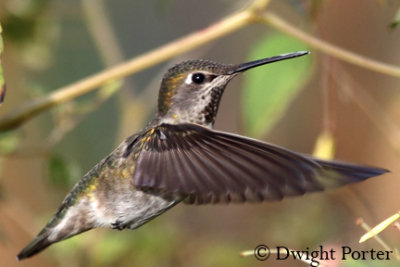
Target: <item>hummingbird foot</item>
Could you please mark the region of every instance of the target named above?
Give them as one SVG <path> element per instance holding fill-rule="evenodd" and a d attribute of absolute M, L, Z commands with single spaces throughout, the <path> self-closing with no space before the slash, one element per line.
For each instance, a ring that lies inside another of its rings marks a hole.
<path fill-rule="evenodd" d="M 111 227 L 112 229 L 121 230 L 125 230 L 123 229 L 127 228 L 126 224 L 124 224 L 124 222 L 120 220 L 116 220 L 115 222 L 111 223 Z"/>

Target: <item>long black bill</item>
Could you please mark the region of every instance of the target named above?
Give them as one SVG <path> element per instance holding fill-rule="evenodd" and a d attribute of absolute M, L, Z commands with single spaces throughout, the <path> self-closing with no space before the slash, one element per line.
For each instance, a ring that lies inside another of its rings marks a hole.
<path fill-rule="evenodd" d="M 258 66 L 267 64 L 279 61 L 293 58 L 298 57 L 309 54 L 311 52 L 307 51 L 297 51 L 299 52 L 294 52 L 280 55 L 268 58 L 253 61 L 237 65 L 234 69 L 230 70 L 227 74 L 230 75 L 236 73 L 245 71 L 251 68 L 257 67 Z"/>

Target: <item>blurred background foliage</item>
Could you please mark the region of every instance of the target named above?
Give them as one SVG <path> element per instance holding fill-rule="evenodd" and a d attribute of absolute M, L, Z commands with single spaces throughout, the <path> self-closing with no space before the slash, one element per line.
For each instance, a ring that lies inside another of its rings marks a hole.
<path fill-rule="evenodd" d="M 358 240 L 364 231 L 354 222 L 360 217 L 373 225 L 398 210 L 399 137 L 400 111 L 399 79 L 338 60 L 266 25 L 254 24 L 166 62 L 119 81 L 112 81 L 98 90 L 53 108 L 14 130 L 0 133 L 0 266 L 303 266 L 302 262 L 258 262 L 253 258 L 239 258 L 239 251 L 254 248 L 257 244 L 282 245 L 297 249 L 308 247 L 350 245 L 356 249 L 383 249 L 373 240 L 359 245 Z M 175 63 L 188 58 L 204 58 L 226 63 L 237 63 L 298 50 L 310 50 L 312 54 L 303 58 L 279 63 L 250 71 L 232 82 L 224 95 L 215 128 L 248 135 L 304 153 L 312 153 L 317 140 L 327 140 L 339 159 L 389 168 L 392 173 L 367 182 L 332 191 L 272 203 L 197 207 L 180 205 L 135 231 L 94 230 L 55 245 L 36 257 L 19 263 L 15 259 L 16 254 L 45 224 L 75 182 L 125 138 L 140 129 L 155 112 L 159 82 L 164 71 Z M 8 91 L 0 110 L 0 116 L 31 99 L 48 94 L 56 89 L 187 34 L 206 27 L 226 15 L 246 7 L 252 1 L 212 0 L 158 0 L 140 1 L 118 0 L 114 1 L 90 0 L 2 0 L 0 4 L 0 20 L 5 51 L 0 55 Z M 356 0 L 344 1 L 322 0 L 283 1 L 273 0 L 267 7 L 268 11 L 278 14 L 297 28 L 338 46 L 366 57 L 398 66 L 400 61 L 399 0 Z M 382 236 L 393 249 L 400 246 L 399 232 L 389 228 Z M 367 262 L 348 262 L 346 266 L 373 266 Z M 384 266 L 398 266 L 398 261 L 392 261 Z"/>

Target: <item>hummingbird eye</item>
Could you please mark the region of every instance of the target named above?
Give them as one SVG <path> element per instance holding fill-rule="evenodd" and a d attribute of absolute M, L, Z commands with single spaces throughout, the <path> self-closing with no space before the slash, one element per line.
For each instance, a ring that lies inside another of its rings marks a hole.
<path fill-rule="evenodd" d="M 192 76 L 192 82 L 196 84 L 200 84 L 204 82 L 205 78 L 205 75 L 202 73 L 194 73 Z"/>

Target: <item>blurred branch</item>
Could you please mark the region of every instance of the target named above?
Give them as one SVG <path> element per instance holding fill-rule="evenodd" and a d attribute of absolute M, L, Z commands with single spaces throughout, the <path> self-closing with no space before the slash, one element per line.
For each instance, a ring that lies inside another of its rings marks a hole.
<path fill-rule="evenodd" d="M 395 256 L 396 260 L 400 261 L 400 255 L 398 250 L 396 249 L 392 249 L 383 239 L 378 236 L 378 234 L 376 234 L 370 237 L 373 238 L 386 250 L 389 251 L 393 251 L 394 253 L 393 255 Z M 372 231 L 371 227 L 366 223 L 364 221 L 361 217 L 356 220 L 356 224 L 360 226 L 362 228 L 368 233 Z M 361 239 L 360 242 L 361 244 Z"/>
<path fill-rule="evenodd" d="M 87 26 L 100 56 L 103 62 L 106 66 L 110 66 L 122 62 L 124 57 L 123 56 L 115 34 L 106 8 L 103 0 L 81 0 L 82 8 Z"/>
<path fill-rule="evenodd" d="M 362 218 L 358 218 L 356 221 L 356 224 L 360 226 L 362 228 L 367 232 L 368 232 L 372 229 L 371 228 L 367 223 L 366 224 Z M 384 249 L 390 251 L 392 250 L 388 244 L 386 244 L 386 242 L 382 240 L 379 236 L 375 235 L 374 238 Z"/>
<path fill-rule="evenodd" d="M 323 117 L 322 122 L 322 130 L 319 134 L 315 143 L 313 151 L 313 156 L 326 159 L 333 159 L 335 155 L 336 146 L 334 137 L 336 120 L 335 113 L 335 94 L 336 88 L 335 88 L 333 71 L 335 67 L 334 63 L 331 57 L 327 57 L 326 69 L 323 73 L 322 82 L 322 105 L 323 109 L 322 114 Z"/>
<path fill-rule="evenodd" d="M 0 131 L 9 130 L 17 127 L 41 112 L 61 103 L 65 102 L 94 90 L 103 84 L 111 80 L 118 79 L 145 69 L 175 56 L 183 53 L 216 39 L 226 35 L 241 28 L 249 23 L 253 17 L 250 11 L 246 10 L 227 17 L 203 30 L 195 32 L 177 40 L 134 58 L 128 61 L 94 75 L 90 76 L 70 85 L 58 89 L 52 93 L 21 105 L 0 118 Z"/>
<path fill-rule="evenodd" d="M 103 0 L 81 0 L 81 4 L 87 28 L 94 42 L 94 45 L 104 65 L 108 67 L 119 63 L 123 61 L 123 56 L 111 23 Z M 104 84 L 97 92 L 95 97 L 90 102 L 83 105 L 76 106 L 73 101 L 69 107 L 65 107 L 61 112 L 57 112 L 53 115 L 53 119 L 55 126 L 44 146 L 44 151 L 49 150 L 65 136 L 69 132 L 77 126 L 87 115 L 100 107 L 100 105 L 112 96 L 122 87 L 127 87 L 123 80 L 114 80 L 113 82 Z"/>
<path fill-rule="evenodd" d="M 362 243 L 375 236 L 376 236 L 397 220 L 400 218 L 400 212 L 397 212 L 388 218 L 384 220 L 377 225 L 373 228 L 369 230 L 366 229 L 367 233 L 366 233 L 360 238 L 359 243 Z"/>
<path fill-rule="evenodd" d="M 400 68 L 364 57 L 357 54 L 338 47 L 308 34 L 300 30 L 273 13 L 267 12 L 262 13 L 266 8 L 270 1 L 268 0 L 255 0 L 247 9 L 233 14 L 222 19 L 218 22 L 202 30 L 190 34 L 177 40 L 134 58 L 126 62 L 93 75 L 67 86 L 59 88 L 52 93 L 37 99 L 32 100 L 14 109 L 0 118 L 0 131 L 6 131 L 17 127 L 38 114 L 52 107 L 70 100 L 94 90 L 105 83 L 113 80 L 120 79 L 126 76 L 143 70 L 178 55 L 231 33 L 249 24 L 256 22 L 265 23 L 302 41 L 332 56 L 356 65 L 385 74 L 400 77 Z"/>
<path fill-rule="evenodd" d="M 266 12 L 261 16 L 260 20 L 275 28 L 292 36 L 323 52 L 324 52 L 334 57 L 345 61 L 352 64 L 357 65 L 361 67 L 391 76 L 400 77 L 400 67 L 380 62 L 360 55 L 341 48 L 322 40 L 308 34 L 300 30 L 296 27 L 290 24 L 280 17 L 270 12 Z"/>
<path fill-rule="evenodd" d="M 389 116 L 378 102 L 366 91 L 362 90 L 362 86 L 357 83 L 348 73 L 340 68 L 336 68 L 337 73 L 336 77 L 341 77 L 340 81 L 336 80 L 336 84 L 339 85 L 339 89 L 352 99 L 357 106 L 371 119 L 375 126 L 381 133 L 389 142 L 398 154 L 400 151 L 400 129 L 390 116 Z"/>
<path fill-rule="evenodd" d="M 54 127 L 45 143 L 40 150 L 42 154 L 45 154 L 56 144 L 69 132 L 75 128 L 85 117 L 89 113 L 99 108 L 101 104 L 111 97 L 116 92 L 121 88 L 121 80 L 117 80 L 110 83 L 103 85 L 96 95 L 96 97 L 91 102 L 86 104 L 82 106 L 71 105 L 71 107 L 67 107 L 65 111 L 55 115 L 54 118 L 55 127 Z M 23 155 L 25 149 L 18 149 L 14 154 L 22 153 Z M 69 116 L 73 113 L 73 117 Z"/>

